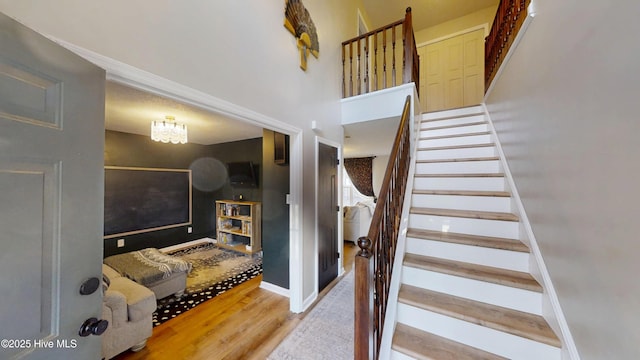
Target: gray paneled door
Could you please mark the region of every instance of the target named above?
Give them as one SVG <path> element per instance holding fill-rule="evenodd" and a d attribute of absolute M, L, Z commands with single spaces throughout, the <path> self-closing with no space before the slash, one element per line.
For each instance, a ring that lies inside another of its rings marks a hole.
<path fill-rule="evenodd" d="M 79 337 L 79 329 L 86 319 L 101 316 L 102 293 L 100 289 L 89 295 L 81 295 L 79 289 L 85 280 L 92 277 L 101 279 L 103 203 L 104 96 L 105 72 L 101 69 L 0 13 L 0 341 L 0 358 L 51 359 L 99 359 L 101 339 L 97 336 Z"/>

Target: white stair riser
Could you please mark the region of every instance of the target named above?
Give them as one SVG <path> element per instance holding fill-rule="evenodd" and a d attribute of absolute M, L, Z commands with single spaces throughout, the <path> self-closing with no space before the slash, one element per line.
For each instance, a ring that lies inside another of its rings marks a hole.
<path fill-rule="evenodd" d="M 529 272 L 529 255 L 528 253 L 468 245 L 421 239 L 407 237 L 406 253 L 421 255 L 482 265 L 506 269 L 523 272 Z"/>
<path fill-rule="evenodd" d="M 480 135 L 462 136 L 449 138 L 433 139 L 423 139 L 419 140 L 418 145 L 419 148 L 429 147 L 452 146 L 464 145 L 479 144 L 489 143 L 493 142 L 490 135 L 486 134 L 487 135 Z"/>
<path fill-rule="evenodd" d="M 489 211 L 498 212 L 511 212 L 511 198 L 507 197 L 481 196 L 440 195 L 412 194 L 412 206 L 434 208 L 468 210 Z"/>
<path fill-rule="evenodd" d="M 420 309 L 400 303 L 398 307 L 398 322 L 477 348 L 489 352 L 512 359 L 525 360 L 558 360 L 562 358 L 561 349 L 531 340 L 468 322 L 432 312 Z"/>
<path fill-rule="evenodd" d="M 505 181 L 503 177 L 416 177 L 414 181 L 414 189 L 421 190 L 469 190 L 492 191 L 505 191 Z"/>
<path fill-rule="evenodd" d="M 402 273 L 402 283 L 413 286 L 431 290 L 494 305 L 534 314 L 538 315 L 542 315 L 542 297 L 540 293 L 492 283 L 420 269 L 404 265 Z"/>
<path fill-rule="evenodd" d="M 422 114 L 422 120 L 432 120 L 441 118 L 456 117 L 462 116 L 483 114 L 484 109 L 480 106 L 473 106 L 471 107 L 459 108 L 455 109 L 426 113 Z"/>
<path fill-rule="evenodd" d="M 392 349 L 391 352 L 390 360 L 415 360 L 415 358 L 408 356 L 397 351 Z"/>
<path fill-rule="evenodd" d="M 451 174 L 480 173 L 497 173 L 501 172 L 499 160 L 490 160 L 488 161 L 459 161 L 447 162 L 425 163 L 417 163 L 415 172 L 418 174 Z"/>
<path fill-rule="evenodd" d="M 479 115 L 468 116 L 452 118 L 448 118 L 440 120 L 426 121 L 421 124 L 421 129 L 425 129 L 444 126 L 460 125 L 485 121 L 486 120 L 484 115 L 481 114 Z"/>
<path fill-rule="evenodd" d="M 417 152 L 417 160 L 425 160 L 448 159 L 460 158 L 483 157 L 487 157 L 496 156 L 496 151 L 495 146 L 482 146 L 480 147 L 451 149 L 435 150 L 421 150 Z"/>
<path fill-rule="evenodd" d="M 479 125 L 473 125 L 432 130 L 430 129 L 420 129 L 420 137 L 430 137 L 452 135 L 465 134 L 469 133 L 489 131 L 488 124 L 481 124 Z"/>
<path fill-rule="evenodd" d="M 519 222 L 465 218 L 441 216 L 410 214 L 409 219 L 409 227 L 413 228 L 437 231 L 447 231 L 457 233 L 485 236 L 499 237 L 517 239 L 519 235 Z"/>

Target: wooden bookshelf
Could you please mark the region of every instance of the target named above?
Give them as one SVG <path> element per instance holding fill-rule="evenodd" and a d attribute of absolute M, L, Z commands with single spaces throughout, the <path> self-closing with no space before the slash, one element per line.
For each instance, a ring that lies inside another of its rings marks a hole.
<path fill-rule="evenodd" d="M 216 229 L 217 236 L 216 238 L 218 246 L 247 254 L 254 254 L 261 251 L 261 203 L 249 201 L 242 201 L 220 200 L 216 202 Z"/>

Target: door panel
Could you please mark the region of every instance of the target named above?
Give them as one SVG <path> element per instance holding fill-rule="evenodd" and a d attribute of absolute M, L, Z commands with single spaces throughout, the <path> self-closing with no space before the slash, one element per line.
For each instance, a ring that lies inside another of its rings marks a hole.
<path fill-rule="evenodd" d="M 419 48 L 419 52 L 426 55 L 420 57 L 424 62 L 420 68 L 421 74 L 421 83 L 426 84 L 426 97 L 421 93 L 421 104 L 426 111 L 436 111 L 465 106 L 475 105 L 481 103 L 484 96 L 484 31 L 480 29 L 475 31 L 424 46 Z M 423 76 L 426 81 L 422 81 Z"/>
<path fill-rule="evenodd" d="M 445 96 L 445 108 L 454 108 L 463 106 L 464 92 L 464 88 L 463 81 L 464 77 L 463 50 L 463 42 L 461 37 L 455 37 L 444 41 L 444 56 L 445 72 L 444 76 Z"/>
<path fill-rule="evenodd" d="M 2 163 L 0 167 L 0 204 L 12 204 L 13 211 L 7 211 L 4 206 L 0 212 L 0 225 L 6 237 L 14 241 L 3 242 L 3 253 L 11 256 L 0 255 L 0 274 L 9 274 L 18 272 L 21 276 L 4 279 L 0 284 L 0 292 L 3 296 L 2 304 L 20 304 L 20 308 L 34 316 L 24 317 L 14 333 L 17 339 L 33 339 L 44 338 L 50 334 L 45 329 L 50 329 L 52 324 L 51 307 L 41 308 L 40 304 L 53 303 L 55 298 L 50 278 L 46 274 L 54 274 L 56 270 L 49 255 L 58 239 L 53 237 L 51 230 L 54 224 L 50 216 L 56 202 L 51 190 L 55 178 L 56 170 L 50 166 L 44 166 L 40 168 L 26 164 L 16 164 Z M 1 311 L 0 316 L 0 324 L 12 324 L 12 311 Z M 8 353 L 16 354 L 15 350 Z M 34 267 L 34 263 L 41 266 Z"/>
<path fill-rule="evenodd" d="M 325 288 L 331 281 L 337 277 L 339 264 L 337 244 L 338 234 L 337 213 L 337 149 L 328 145 L 319 143 L 318 180 L 318 255 L 319 291 Z"/>
<path fill-rule="evenodd" d="M 14 21 L 0 13 L 0 154 L 0 243 L 4 244 L 0 257 L 0 323 L 16 326 L 0 326 L 0 339 L 22 340 L 22 346 L 0 347 L 0 358 L 18 357 L 30 359 L 75 358 L 100 358 L 100 337 L 80 338 L 77 332 L 85 319 L 101 316 L 101 291 L 85 296 L 79 294 L 79 286 L 87 277 L 101 277 L 102 247 L 104 115 L 104 71 Z M 52 341 L 50 348 L 35 347 L 35 341 Z"/>
<path fill-rule="evenodd" d="M 480 104 L 484 96 L 484 47 L 483 30 L 477 30 L 463 35 L 464 49 L 464 106 L 470 106 Z"/>
<path fill-rule="evenodd" d="M 426 96 L 421 96 L 427 99 L 424 107 L 425 111 L 432 111 L 444 108 L 444 103 L 445 97 L 443 79 L 443 72 L 442 43 L 437 43 L 430 46 L 424 47 L 426 56 L 420 58 L 426 60 L 426 66 L 421 66 L 421 72 L 426 74 L 426 81 L 420 83 L 425 83 L 427 87 Z"/>
<path fill-rule="evenodd" d="M 426 72 L 420 70 L 419 77 L 419 87 L 418 91 L 419 95 L 419 98 L 421 109 L 426 109 L 426 96 L 427 83 Z M 426 52 L 426 47 L 420 47 L 417 49 L 419 58 L 423 60 L 421 61 L 425 61 L 427 55 Z"/>

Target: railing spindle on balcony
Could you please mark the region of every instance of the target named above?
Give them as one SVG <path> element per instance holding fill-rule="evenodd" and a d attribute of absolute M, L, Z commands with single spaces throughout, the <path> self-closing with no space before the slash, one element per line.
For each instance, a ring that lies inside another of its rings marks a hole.
<path fill-rule="evenodd" d="M 342 84 L 343 94 L 345 93 L 346 83 L 345 64 L 346 59 L 345 56 L 345 47 L 342 47 Z"/>
<path fill-rule="evenodd" d="M 377 359 L 379 354 L 384 321 L 386 311 L 393 265 L 401 218 L 410 161 L 409 150 L 411 146 L 410 121 L 410 111 L 411 97 L 407 96 L 396 137 L 393 145 L 369 231 L 367 237 L 362 237 L 357 241 L 360 249 L 355 259 L 355 327 L 354 355 L 356 360 Z"/>
<path fill-rule="evenodd" d="M 356 72 L 354 76 L 352 62 L 346 69 L 343 61 L 343 97 L 351 96 L 387 88 L 397 85 L 396 76 L 402 76 L 402 83 L 415 82 L 417 87 L 419 79 L 419 64 L 412 24 L 411 9 L 407 8 L 405 18 L 342 43 L 343 52 L 348 52 L 351 60 L 356 55 Z M 397 69 L 396 64 L 396 42 L 401 39 L 404 45 L 402 51 L 402 69 Z M 387 82 L 387 59 L 391 55 L 391 86 Z M 356 78 L 356 84 L 350 82 L 348 90 L 345 86 L 347 73 L 350 79 Z M 378 64 L 380 60 L 383 65 L 382 73 L 378 73 Z M 392 42 L 390 55 L 387 51 L 388 42 Z M 402 27 L 401 31 L 396 31 L 397 27 Z M 382 54 L 377 50 L 382 46 Z M 386 34 L 391 31 L 391 38 Z M 354 44 L 358 49 L 353 49 Z"/>
<path fill-rule="evenodd" d="M 359 38 L 358 37 L 357 44 L 357 94 L 360 95 L 361 93 L 361 48 L 360 43 L 361 39 Z"/>
<path fill-rule="evenodd" d="M 364 76 L 364 84 L 365 92 L 369 92 L 369 38 L 366 38 L 364 42 L 364 48 L 365 58 L 364 65 L 365 63 Z"/>
<path fill-rule="evenodd" d="M 386 45 L 387 47 L 386 35 L 387 31 L 385 30 L 382 32 L 383 36 L 383 88 L 386 87 L 387 81 L 387 71 L 386 52 Z"/>
<path fill-rule="evenodd" d="M 353 58 L 352 43 L 350 43 L 349 46 L 349 55 L 350 59 L 349 70 L 350 81 L 349 90 L 349 96 L 353 96 L 353 70 L 352 72 L 353 66 Z"/>
<path fill-rule="evenodd" d="M 392 29 L 392 87 L 396 87 L 396 63 L 395 59 L 396 49 L 396 29 L 394 26 Z"/>
<path fill-rule="evenodd" d="M 485 92 L 489 87 L 505 57 L 511 45 L 515 39 L 527 15 L 527 8 L 532 0 L 501 0 L 496 13 L 489 35 L 485 41 Z"/>
<path fill-rule="evenodd" d="M 378 87 L 378 83 L 377 79 L 378 79 L 377 65 L 378 53 L 377 55 L 378 49 L 377 33 L 373 33 L 374 54 L 373 59 L 374 62 L 373 67 L 373 80 L 374 78 L 373 90 L 376 91 Z"/>

